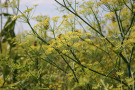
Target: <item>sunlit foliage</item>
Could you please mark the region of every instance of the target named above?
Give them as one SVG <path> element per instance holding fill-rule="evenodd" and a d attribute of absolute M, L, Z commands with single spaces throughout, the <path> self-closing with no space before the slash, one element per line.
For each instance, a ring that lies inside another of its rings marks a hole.
<path fill-rule="evenodd" d="M 46 15 L 33 17 L 32 16 L 33 9 L 35 9 L 37 5 L 32 8 L 28 8 L 24 11 L 21 11 L 17 8 L 21 14 L 17 15 L 11 16 L 12 19 L 22 21 L 26 23 L 30 26 L 31 30 L 30 32 L 25 32 L 22 34 L 16 36 L 15 39 L 9 38 L 7 39 L 15 44 L 15 46 L 9 49 L 11 45 L 6 42 L 2 43 L 3 48 L 5 48 L 0 57 L 1 66 L 0 67 L 1 73 L 0 81 L 1 88 L 26 89 L 30 90 L 33 89 L 38 90 L 36 89 L 66 90 L 64 89 L 73 90 L 123 90 L 134 90 L 134 77 L 135 55 L 134 51 L 135 47 L 135 27 L 134 23 L 135 17 L 135 10 L 134 12 L 135 4 L 135 0 L 84 0 L 80 1 L 76 0 L 65 0 L 61 3 L 57 0 L 53 0 L 60 6 L 58 9 L 59 11 L 64 13 L 66 15 L 60 16 L 56 16 L 52 18 Z M 32 26 L 30 22 L 31 18 L 38 22 L 35 26 Z"/>

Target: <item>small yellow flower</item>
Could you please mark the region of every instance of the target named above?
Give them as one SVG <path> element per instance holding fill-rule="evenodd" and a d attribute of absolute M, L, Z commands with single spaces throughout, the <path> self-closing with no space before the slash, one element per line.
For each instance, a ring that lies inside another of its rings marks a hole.
<path fill-rule="evenodd" d="M 33 10 L 35 8 L 30 8 L 26 10 L 22 13 L 24 13 L 29 12 Z"/>
<path fill-rule="evenodd" d="M 81 44 L 77 42 L 73 44 L 73 48 L 78 49 L 80 45 Z"/>
<path fill-rule="evenodd" d="M 88 36 L 91 36 L 91 33 L 84 33 Z"/>
<path fill-rule="evenodd" d="M 68 50 L 63 50 L 62 53 L 64 54 L 66 54 L 70 51 Z"/>
<path fill-rule="evenodd" d="M 44 26 L 50 25 L 49 24 L 50 19 L 48 18 L 46 19 L 44 19 L 42 23 Z"/>
<path fill-rule="evenodd" d="M 66 18 L 67 18 L 67 15 L 64 15 L 61 17 Z"/>
<path fill-rule="evenodd" d="M 49 85 L 49 88 L 52 88 L 52 85 Z"/>
<path fill-rule="evenodd" d="M 127 78 L 125 79 L 128 84 L 129 85 L 133 85 L 134 83 L 134 79 L 132 78 Z"/>
<path fill-rule="evenodd" d="M 79 36 L 72 36 L 72 39 L 77 40 L 79 39 Z"/>
<path fill-rule="evenodd" d="M 113 17 L 114 16 L 114 12 L 111 12 L 106 14 L 105 13 L 104 17 L 109 18 Z"/>
<path fill-rule="evenodd" d="M 37 4 L 33 5 L 36 7 L 39 5 Z"/>
<path fill-rule="evenodd" d="M 45 51 L 46 53 L 47 54 L 51 54 L 54 50 L 54 48 L 49 48 Z"/>
<path fill-rule="evenodd" d="M 74 18 L 73 14 L 69 14 L 68 17 L 69 18 L 73 19 Z"/>
<path fill-rule="evenodd" d="M 92 40 L 90 39 L 85 39 L 86 42 L 92 43 Z"/>
<path fill-rule="evenodd" d="M 60 17 L 61 16 L 55 16 L 57 17 L 53 17 L 52 20 L 55 22 L 57 22 Z"/>
<path fill-rule="evenodd" d="M 123 75 L 124 73 L 124 71 L 119 71 L 121 72 L 116 72 L 117 75 Z"/>

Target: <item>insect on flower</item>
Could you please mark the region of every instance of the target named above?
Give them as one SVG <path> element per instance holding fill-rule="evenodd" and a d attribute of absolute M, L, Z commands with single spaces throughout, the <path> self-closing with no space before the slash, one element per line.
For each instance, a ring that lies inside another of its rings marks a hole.
<path fill-rule="evenodd" d="M 71 46 L 67 44 L 68 48 L 69 47 Z"/>
<path fill-rule="evenodd" d="M 37 41 L 34 41 L 33 44 L 33 46 L 37 46 Z"/>
<path fill-rule="evenodd" d="M 60 34 L 59 33 L 58 38 L 61 38 L 62 34 Z"/>

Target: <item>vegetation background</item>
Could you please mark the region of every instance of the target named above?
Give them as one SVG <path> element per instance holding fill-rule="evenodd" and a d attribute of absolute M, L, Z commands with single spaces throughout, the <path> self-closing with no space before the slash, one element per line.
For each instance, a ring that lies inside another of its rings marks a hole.
<path fill-rule="evenodd" d="M 64 13 L 63 17 L 59 16 L 56 16 L 52 18 L 46 15 L 39 15 L 33 18 L 34 11 L 38 5 L 34 5 L 33 7 L 26 7 L 26 10 L 22 11 L 19 8 L 20 0 L 5 0 L 5 3 L 0 2 L 1 8 L 0 19 L 1 17 L 0 48 L 0 89 L 19 90 L 36 90 L 40 89 L 59 90 L 135 90 L 135 85 L 134 79 L 135 54 L 134 50 L 135 48 L 135 23 L 134 25 L 135 17 L 135 0 L 84 0 L 80 1 L 76 0 L 64 0 L 61 2 L 58 0 L 54 0 L 59 6 L 58 11 Z M 15 35 L 15 27 L 17 21 L 28 24 L 31 30 L 20 34 Z M 37 23 L 36 25 L 32 26 L 30 22 L 31 20 L 35 20 Z M 7 12 L 12 9 L 12 13 Z M 4 8 L 6 12 L 2 12 Z"/>

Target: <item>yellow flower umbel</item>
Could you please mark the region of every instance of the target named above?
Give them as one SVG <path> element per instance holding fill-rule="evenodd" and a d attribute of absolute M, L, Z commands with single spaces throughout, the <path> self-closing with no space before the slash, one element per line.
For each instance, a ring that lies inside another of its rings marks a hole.
<path fill-rule="evenodd" d="M 50 54 L 56 49 L 49 47 L 51 48 L 48 48 L 45 52 L 46 54 Z"/>
<path fill-rule="evenodd" d="M 35 8 L 29 8 L 26 10 L 22 12 L 25 13 L 26 13 L 31 11 Z"/>
<path fill-rule="evenodd" d="M 61 16 L 55 16 L 57 17 L 52 17 L 52 20 L 55 22 L 57 22 L 60 17 Z"/>
<path fill-rule="evenodd" d="M 62 53 L 65 54 L 69 53 L 69 50 L 63 50 Z"/>

